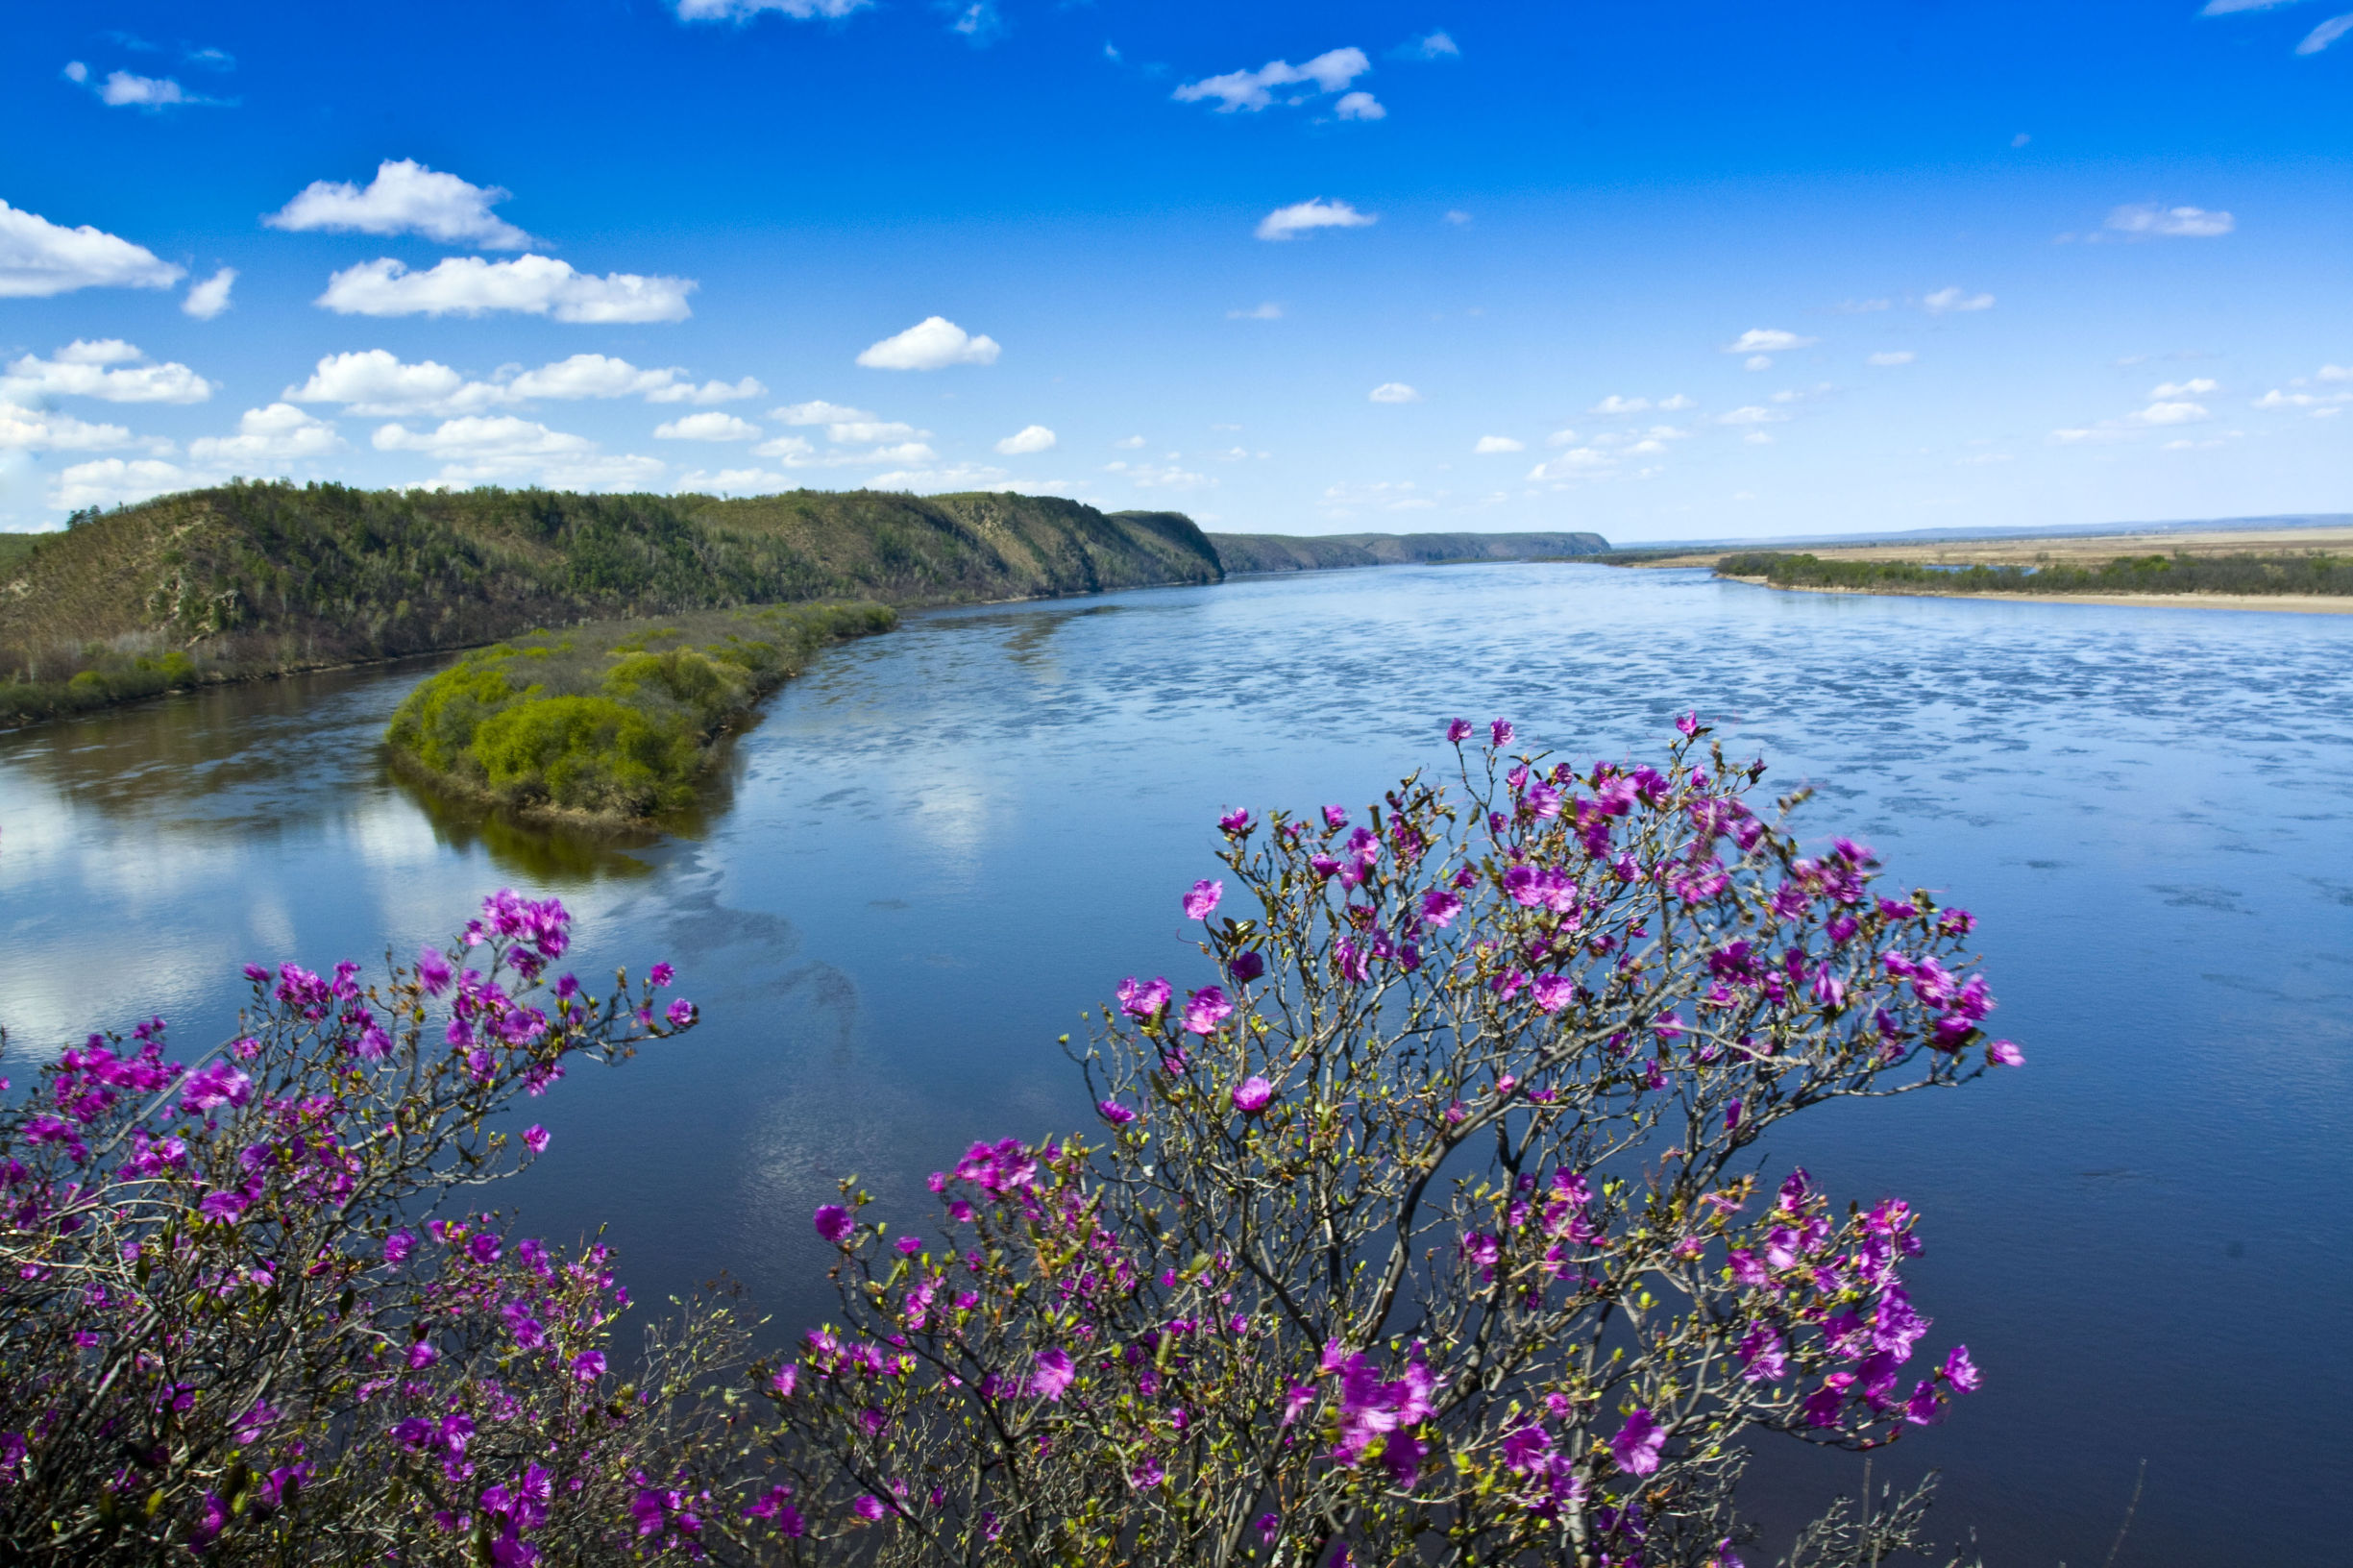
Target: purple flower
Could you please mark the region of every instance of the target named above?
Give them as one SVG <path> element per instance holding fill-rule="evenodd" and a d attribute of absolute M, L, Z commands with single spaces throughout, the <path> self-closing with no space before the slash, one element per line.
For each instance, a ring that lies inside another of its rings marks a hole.
<path fill-rule="evenodd" d="M 870 1523 L 881 1520 L 886 1513 L 885 1506 L 874 1496 L 868 1494 L 859 1496 L 851 1505 L 852 1512 L 862 1519 Z"/>
<path fill-rule="evenodd" d="M 2024 1059 L 2022 1053 L 2015 1043 L 2007 1040 L 1997 1040 L 1988 1044 L 1986 1054 L 1989 1066 L 2022 1066 Z"/>
<path fill-rule="evenodd" d="M 1769 1327 L 1760 1324 L 1751 1330 L 1738 1348 L 1738 1357 L 1744 1366 L 1743 1378 L 1750 1382 L 1777 1381 L 1786 1375 L 1787 1365 L 1785 1345 L 1778 1334 Z"/>
<path fill-rule="evenodd" d="M 1941 1406 L 1932 1381 L 1923 1380 L 1917 1385 L 1905 1406 L 1905 1419 L 1912 1424 L 1924 1426 L 1933 1423 L 1940 1413 Z"/>
<path fill-rule="evenodd" d="M 234 1189 L 210 1192 L 202 1200 L 199 1208 L 202 1218 L 220 1223 L 233 1224 L 239 1221 L 250 1201 Z"/>
<path fill-rule="evenodd" d="M 1234 1006 L 1219 987 L 1206 987 L 1192 995 L 1184 1013 L 1184 1027 L 1188 1032 L 1205 1037 L 1213 1034 L 1221 1023 L 1234 1013 Z"/>
<path fill-rule="evenodd" d="M 1981 1384 L 1981 1373 L 1972 1360 L 1965 1345 L 1957 1345 L 1949 1354 L 1943 1365 L 1944 1375 L 1956 1390 L 1965 1393 L 1976 1391 Z"/>
<path fill-rule="evenodd" d="M 1554 973 L 1545 973 L 1535 977 L 1532 983 L 1532 997 L 1538 1011 L 1549 1014 L 1561 1010 L 1573 999 L 1576 988 L 1575 983 L 1569 976 Z"/>
<path fill-rule="evenodd" d="M 1448 723 L 1446 736 L 1449 743 L 1458 745 L 1471 736 L 1473 728 L 1469 722 L 1457 717 Z"/>
<path fill-rule="evenodd" d="M 1183 908 L 1188 919 L 1205 921 L 1220 901 L 1222 894 L 1222 881 L 1204 879 L 1195 883 L 1183 898 Z"/>
<path fill-rule="evenodd" d="M 1251 813 L 1245 808 L 1238 808 L 1221 816 L 1219 820 L 1220 830 L 1228 834 L 1246 834 L 1252 827 Z"/>
<path fill-rule="evenodd" d="M 1463 900 L 1458 895 L 1442 889 L 1433 889 L 1424 893 L 1422 903 L 1422 915 L 1425 921 L 1434 926 L 1446 927 L 1464 908 Z"/>
<path fill-rule="evenodd" d="M 485 1265 L 495 1262 L 501 1258 L 502 1250 L 498 1237 L 487 1233 L 472 1237 L 468 1249 L 475 1262 Z"/>
<path fill-rule="evenodd" d="M 453 983 L 453 971 L 451 963 L 439 949 L 429 946 L 420 951 L 416 965 L 416 976 L 428 993 L 436 996 L 445 992 Z"/>
<path fill-rule="evenodd" d="M 1695 709 L 1675 720 L 1675 727 L 1687 737 L 1695 737 L 1701 725 Z"/>
<path fill-rule="evenodd" d="M 1066 1351 L 1059 1348 L 1051 1348 L 1035 1354 L 1033 1374 L 1030 1383 L 1030 1392 L 1050 1402 L 1059 1402 L 1075 1378 L 1075 1365 Z"/>
<path fill-rule="evenodd" d="M 1247 1115 L 1255 1115 L 1265 1108 L 1273 1096 L 1273 1087 L 1265 1078 L 1254 1075 L 1236 1087 L 1232 1092 L 1233 1103 L 1238 1110 Z"/>
<path fill-rule="evenodd" d="M 388 1236 L 383 1243 L 383 1258 L 388 1264 L 399 1265 L 413 1252 L 416 1243 L 416 1237 L 406 1230 L 399 1230 Z"/>
<path fill-rule="evenodd" d="M 1646 1408 L 1633 1411 L 1610 1445 L 1613 1458 L 1621 1471 L 1634 1475 L 1647 1475 L 1657 1471 L 1667 1433 Z"/>
<path fill-rule="evenodd" d="M 1348 814 L 1344 806 L 1336 804 L 1330 804 L 1321 808 L 1321 815 L 1329 829 L 1336 830 L 1346 825 L 1348 821 Z"/>
<path fill-rule="evenodd" d="M 1123 1011 L 1131 1017 L 1140 1020 L 1156 1017 L 1165 1010 L 1171 997 L 1171 991 L 1167 980 L 1159 977 L 1140 985 L 1132 976 L 1123 980 L 1115 991 Z"/>
<path fill-rule="evenodd" d="M 674 970 L 672 965 L 667 962 L 657 962 L 651 966 L 649 971 L 649 981 L 652 987 L 661 988 L 669 986 L 674 977 Z"/>
<path fill-rule="evenodd" d="M 1491 721 L 1490 731 L 1493 747 L 1499 749 L 1511 744 L 1515 736 L 1514 727 L 1508 721 L 1499 718 Z"/>
<path fill-rule="evenodd" d="M 543 1126 L 533 1125 L 526 1130 L 523 1136 L 524 1142 L 533 1155 L 542 1154 L 547 1147 L 551 1137 Z"/>
<path fill-rule="evenodd" d="M 1150 1489 L 1161 1485 L 1165 1479 L 1165 1470 L 1157 1458 L 1147 1456 L 1130 1475 L 1131 1484 L 1140 1490 Z"/>
<path fill-rule="evenodd" d="M 1107 1100 L 1097 1105 L 1098 1112 L 1104 1119 L 1115 1126 L 1124 1126 L 1137 1120 L 1137 1113 L 1114 1100 Z"/>
<path fill-rule="evenodd" d="M 838 1203 L 821 1206 L 814 1212 L 813 1222 L 818 1235 L 830 1242 L 839 1245 L 846 1242 L 855 1231 L 855 1221 L 849 1210 Z"/>
<path fill-rule="evenodd" d="M 689 1027 L 696 1021 L 698 1011 L 696 1005 L 685 999 L 681 998 L 673 1001 L 666 1010 L 665 1015 L 668 1021 L 674 1028 L 682 1029 Z"/>
<path fill-rule="evenodd" d="M 208 1111 L 222 1104 L 242 1108 L 251 1097 L 252 1082 L 245 1074 L 224 1060 L 217 1060 L 189 1075 L 183 1086 L 180 1103 L 184 1113 L 194 1115 Z"/>
<path fill-rule="evenodd" d="M 1261 953 L 1256 950 L 1246 950 L 1236 955 L 1228 966 L 1229 974 L 1238 984 L 1246 985 L 1258 979 L 1264 971 L 1264 962 Z"/>
<path fill-rule="evenodd" d="M 1272 1512 L 1266 1512 L 1257 1517 L 1253 1522 L 1254 1527 L 1259 1532 L 1263 1543 L 1271 1544 L 1280 1534 L 1281 1524 L 1279 1516 Z"/>
<path fill-rule="evenodd" d="M 605 1356 L 601 1352 L 591 1350 L 581 1352 L 573 1358 L 570 1364 L 573 1373 L 576 1380 L 584 1383 L 593 1381 L 604 1375 L 607 1365 Z"/>

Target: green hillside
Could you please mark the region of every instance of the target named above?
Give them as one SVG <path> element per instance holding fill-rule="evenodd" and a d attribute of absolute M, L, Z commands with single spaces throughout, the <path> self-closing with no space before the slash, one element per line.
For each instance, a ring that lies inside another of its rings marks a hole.
<path fill-rule="evenodd" d="M 1068 500 L 983 493 L 924 497 L 870 492 L 797 492 L 753 499 L 483 490 L 451 493 L 242 483 L 166 497 L 92 517 L 0 558 L 0 719 L 71 710 L 189 684 L 479 645 L 533 627 L 744 605 L 864 599 L 898 606 L 1053 596 L 1221 579 L 1217 554 L 1191 521 L 1174 513 L 1103 513 Z"/>
<path fill-rule="evenodd" d="M 1369 533 L 1308 536 L 1223 533 L 1209 535 L 1228 573 L 1237 575 L 1328 570 L 1381 565 L 1487 560 L 1518 560 L 1601 553 L 1610 548 L 1604 536 L 1588 532 L 1535 532 L 1532 533 L 1431 533 L 1399 535 Z"/>

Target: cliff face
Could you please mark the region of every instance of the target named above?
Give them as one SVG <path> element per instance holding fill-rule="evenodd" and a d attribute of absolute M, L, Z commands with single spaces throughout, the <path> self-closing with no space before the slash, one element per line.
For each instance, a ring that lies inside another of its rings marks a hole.
<path fill-rule="evenodd" d="M 0 678 L 54 683 L 106 660 L 176 653 L 215 678 L 437 650 L 495 640 L 531 627 L 588 620 L 826 599 L 868 599 L 901 606 L 1220 581 L 1218 554 L 1190 521 L 1174 514 L 1104 513 L 1066 500 L 987 494 L 919 497 L 870 492 L 801 492 L 754 499 L 535 492 L 372 492 L 332 485 L 240 484 L 163 498 L 86 521 L 0 559 Z"/>
<path fill-rule="evenodd" d="M 1534 532 L 1531 533 L 1436 533 L 1397 535 L 1371 533 L 1309 536 L 1217 533 L 1210 536 L 1228 574 L 1248 574 L 1326 570 L 1378 565 L 1474 560 L 1517 560 L 1600 553 L 1611 549 L 1605 537 L 1592 532 Z"/>

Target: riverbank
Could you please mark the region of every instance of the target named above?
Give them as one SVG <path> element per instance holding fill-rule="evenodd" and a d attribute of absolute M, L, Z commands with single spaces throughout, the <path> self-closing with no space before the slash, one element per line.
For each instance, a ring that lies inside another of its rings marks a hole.
<path fill-rule="evenodd" d="M 611 622 L 533 634 L 468 654 L 417 686 L 394 713 L 384 734 L 389 759 L 400 772 L 454 798 L 505 811 L 524 821 L 592 831 L 636 828 L 691 805 L 728 736 L 749 724 L 760 700 L 799 673 L 809 655 L 827 644 L 887 631 L 898 624 L 895 611 L 869 602 L 739 610 L 655 621 Z"/>
<path fill-rule="evenodd" d="M 1836 585 L 1775 583 L 1763 576 L 1719 574 L 1722 580 L 1738 581 L 1777 591 L 1870 597 L 1909 597 L 2010 602 L 2251 611 L 2334 615 L 2353 613 L 2353 597 L 2314 595 L 2124 594 L 1938 592 L 1931 589 L 1888 586 L 1864 588 Z"/>

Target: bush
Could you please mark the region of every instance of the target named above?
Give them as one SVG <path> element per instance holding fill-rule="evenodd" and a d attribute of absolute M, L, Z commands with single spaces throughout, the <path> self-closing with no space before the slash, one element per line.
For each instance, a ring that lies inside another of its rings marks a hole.
<path fill-rule="evenodd" d="M 609 1263 L 594 1252 L 563 1266 L 473 1217 L 412 1231 L 423 1207 L 506 1168 L 512 1150 L 484 1121 L 581 1050 L 617 1055 L 656 1023 L 651 999 L 524 998 L 566 941 L 561 910 L 500 896 L 468 938 L 488 961 L 453 983 L 438 952 L 362 996 L 352 976 L 256 975 L 257 1025 L 196 1074 L 163 1066 L 158 1034 L 69 1054 L 0 1129 L 11 1156 L 4 1313 L 9 1378 L 0 1398 L 0 1539 L 52 1561 L 184 1542 L 233 1561 L 278 1554 L 445 1561 L 620 1560 L 672 1552 L 726 1562 L 1100 1563 L 1544 1562 L 1728 1568 L 1747 1537 L 1734 1488 L 1752 1433 L 1870 1450 L 1935 1419 L 1980 1376 L 1958 1343 L 1931 1355 L 1901 1269 L 1921 1250 L 1921 1218 L 1897 1197 L 1838 1211 L 1802 1169 L 1762 1170 L 1767 1131 L 1827 1100 L 1953 1085 L 2022 1058 L 1981 1030 L 1994 999 L 1959 953 L 1973 920 L 1921 892 L 1878 893 L 1872 851 L 1844 839 L 1812 856 L 1747 798 L 1758 778 L 1690 718 L 1664 769 L 1512 757 L 1502 721 L 1446 786 L 1417 774 L 1366 813 L 1223 817 L 1226 873 L 1185 894 L 1213 983 L 1126 980 L 1077 1060 L 1099 1108 L 1092 1134 L 979 1143 L 930 1183 L 942 1205 L 933 1240 L 885 1224 L 851 1181 L 813 1219 L 837 1255 L 842 1320 L 739 1372 L 741 1327 L 709 1308 L 655 1338 L 634 1383 L 608 1381 Z M 1806 1539 L 1807 1563 L 1873 1563 L 1919 1541 L 1924 1492 L 1854 1519 L 1836 1507 Z"/>

